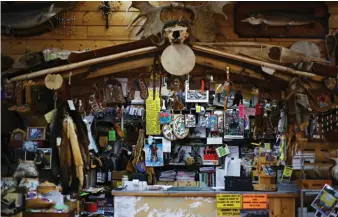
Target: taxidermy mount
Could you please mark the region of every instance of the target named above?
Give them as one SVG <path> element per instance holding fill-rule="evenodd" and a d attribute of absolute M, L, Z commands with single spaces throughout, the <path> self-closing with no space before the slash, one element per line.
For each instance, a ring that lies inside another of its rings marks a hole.
<path fill-rule="evenodd" d="M 168 4 L 156 7 L 151 4 L 147 1 L 132 1 L 130 7 L 128 7 L 127 12 L 132 7 L 140 10 L 140 12 L 131 22 L 128 27 L 129 28 L 142 17 L 146 17 L 147 18 L 145 22 L 140 29 L 136 34 L 137 35 L 141 34 L 141 38 L 145 38 L 153 35 L 159 37 L 159 41 L 154 43 L 159 46 L 164 44 L 163 40 L 169 35 L 163 33 L 169 33 L 164 30 L 169 28 L 168 23 L 165 24 L 160 17 L 163 10 L 173 10 L 173 9 L 186 11 L 192 14 L 193 18 L 190 22 L 190 26 L 192 35 L 191 39 L 195 41 L 210 42 L 215 41 L 217 30 L 213 16 L 213 14 L 221 14 L 227 19 L 226 15 L 223 11 L 224 6 L 231 3 L 227 1 L 221 2 L 209 2 L 203 5 L 197 6 L 191 6 L 176 2 L 172 2 Z M 173 26 L 176 26 L 175 31 L 171 30 L 171 32 L 186 32 L 185 28 L 177 27 L 182 25 L 175 25 L 178 23 L 172 22 Z M 176 38 L 175 35 L 171 35 L 168 40 L 174 41 L 172 37 Z"/>

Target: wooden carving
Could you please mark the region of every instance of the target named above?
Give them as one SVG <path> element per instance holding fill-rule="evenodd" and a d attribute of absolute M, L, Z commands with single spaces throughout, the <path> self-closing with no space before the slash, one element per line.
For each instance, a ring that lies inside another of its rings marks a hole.
<path fill-rule="evenodd" d="M 214 41 L 217 33 L 217 29 L 215 25 L 215 21 L 212 14 L 222 14 L 226 18 L 227 18 L 226 14 L 222 11 L 224 6 L 230 2 L 225 1 L 223 2 L 209 2 L 203 5 L 199 6 L 187 6 L 181 3 L 173 2 L 169 4 L 156 7 L 152 5 L 146 1 L 133 1 L 127 11 L 132 7 L 140 10 L 140 14 L 135 17 L 129 25 L 128 28 L 142 17 L 146 17 L 146 20 L 139 31 L 135 34 L 137 35 L 141 34 L 141 38 L 145 38 L 153 35 L 158 36 L 163 40 L 164 24 L 160 18 L 161 12 L 165 9 L 179 9 L 187 11 L 193 14 L 193 19 L 191 22 L 191 29 L 194 41 L 195 40 L 206 42 L 210 42 Z"/>

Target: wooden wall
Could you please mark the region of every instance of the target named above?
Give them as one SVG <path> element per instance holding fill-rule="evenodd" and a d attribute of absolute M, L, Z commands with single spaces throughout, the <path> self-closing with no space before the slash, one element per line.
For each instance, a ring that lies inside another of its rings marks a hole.
<path fill-rule="evenodd" d="M 1 52 L 11 56 L 16 59 L 27 51 L 40 51 L 45 48 L 60 48 L 70 50 L 96 49 L 109 46 L 128 42 L 136 39 L 135 34 L 144 20 L 137 23 L 135 28 L 127 29 L 129 22 L 138 14 L 137 10 L 133 9 L 129 12 L 125 12 L 130 2 L 122 2 L 120 9 L 111 16 L 109 20 L 110 25 L 109 29 L 104 28 L 105 23 L 98 8 L 101 2 L 94 2 L 89 1 L 78 3 L 74 11 L 75 20 L 73 22 L 73 29 L 74 31 L 72 35 L 63 35 L 51 32 L 39 36 L 33 37 L 20 38 L 6 37 L 2 36 L 1 41 Z M 224 10 L 228 16 L 228 21 L 221 16 L 217 16 L 217 25 L 223 35 L 219 35 L 217 38 L 218 41 L 254 41 L 280 45 L 287 47 L 291 46 L 295 42 L 302 39 L 252 38 L 239 38 L 234 31 L 233 13 L 234 5 L 232 4 L 224 7 Z M 327 3 L 331 14 L 330 21 L 330 30 L 331 32 L 338 28 L 338 2 L 331 2 Z M 323 55 L 325 55 L 325 46 L 322 39 L 316 39 L 314 40 L 309 40 L 319 45 Z M 167 3 L 165 2 L 152 2 L 153 5 L 157 5 Z M 201 4 L 201 2 L 192 2 L 188 4 Z M 167 14 L 163 16 L 169 18 L 173 15 Z"/>

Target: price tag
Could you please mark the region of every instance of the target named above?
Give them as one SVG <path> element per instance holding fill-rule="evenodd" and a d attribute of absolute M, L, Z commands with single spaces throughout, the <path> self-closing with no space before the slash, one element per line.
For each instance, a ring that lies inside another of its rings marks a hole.
<path fill-rule="evenodd" d="M 264 149 L 266 150 L 270 150 L 271 148 L 271 144 L 269 143 L 264 143 Z"/>
<path fill-rule="evenodd" d="M 53 109 L 53 110 L 45 114 L 44 116 L 48 124 L 49 123 L 50 123 L 54 114 L 55 111 L 56 113 L 56 109 Z"/>
<path fill-rule="evenodd" d="M 73 100 L 67 100 L 70 110 L 76 110 L 74 105 Z"/>
<path fill-rule="evenodd" d="M 251 116 L 255 116 L 256 112 L 256 109 L 254 108 L 244 108 L 244 111 L 246 115 Z"/>
<path fill-rule="evenodd" d="M 244 109 L 244 105 L 242 104 L 240 104 L 239 107 L 239 118 L 244 118 L 245 113 Z"/>
<path fill-rule="evenodd" d="M 219 158 L 220 158 L 229 154 L 230 152 L 229 148 L 228 147 L 228 146 L 223 147 L 223 146 L 216 148 L 216 152 Z"/>
<path fill-rule="evenodd" d="M 56 140 L 57 147 L 58 146 L 62 145 L 61 144 L 61 140 L 62 142 L 61 137 L 57 137 Z"/>
<path fill-rule="evenodd" d="M 108 140 L 111 141 L 116 141 L 116 131 L 114 130 L 110 130 L 108 133 Z"/>
<path fill-rule="evenodd" d="M 217 209 L 241 209 L 242 207 L 242 195 L 238 194 L 218 194 L 217 193 L 216 198 L 217 206 L 216 204 Z"/>
<path fill-rule="evenodd" d="M 267 194 L 243 194 L 243 209 L 267 209 Z"/>
<path fill-rule="evenodd" d="M 196 104 L 195 109 L 196 109 L 196 113 L 200 113 L 201 111 L 201 107 L 200 106 Z"/>

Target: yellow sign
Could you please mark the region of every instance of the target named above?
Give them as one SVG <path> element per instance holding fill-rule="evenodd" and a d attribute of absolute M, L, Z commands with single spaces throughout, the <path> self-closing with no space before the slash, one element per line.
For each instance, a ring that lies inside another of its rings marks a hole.
<path fill-rule="evenodd" d="M 159 91 L 156 91 L 155 98 L 155 100 L 153 100 L 153 90 L 148 90 L 148 97 L 146 101 L 146 135 L 158 135 L 161 133 L 159 117 L 159 113 L 161 108 L 160 104 Z"/>
<path fill-rule="evenodd" d="M 293 172 L 293 168 L 288 166 L 285 166 L 283 172 L 282 176 L 281 181 L 289 181 L 291 178 Z"/>
<path fill-rule="evenodd" d="M 243 194 L 243 209 L 267 209 L 267 195 L 265 194 Z"/>
<path fill-rule="evenodd" d="M 238 194 L 218 194 L 217 193 L 216 198 L 217 206 L 216 204 L 217 209 L 241 209 L 242 207 L 242 195 Z"/>
<path fill-rule="evenodd" d="M 44 115 L 45 119 L 46 119 L 47 123 L 50 123 L 52 119 L 54 114 L 56 111 L 56 109 L 54 109 Z"/>
<path fill-rule="evenodd" d="M 217 211 L 217 215 L 220 216 L 240 216 L 240 210 L 238 209 L 218 209 Z"/>

